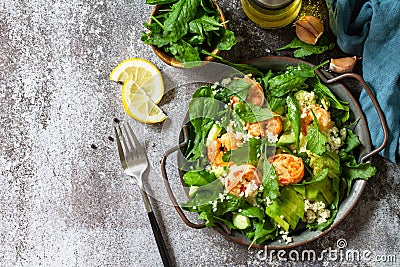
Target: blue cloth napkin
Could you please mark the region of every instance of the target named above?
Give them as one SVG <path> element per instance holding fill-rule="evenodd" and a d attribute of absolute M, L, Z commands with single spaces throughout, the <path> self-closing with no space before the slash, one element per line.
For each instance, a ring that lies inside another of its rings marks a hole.
<path fill-rule="evenodd" d="M 362 56 L 363 78 L 373 91 L 386 117 L 389 130 L 389 143 L 380 154 L 384 157 L 394 162 L 396 161 L 396 153 L 399 154 L 399 150 L 400 142 L 399 138 L 400 122 L 400 0 L 326 0 L 329 11 L 330 21 L 330 26 L 333 32 L 337 37 L 337 41 L 339 46 L 345 53 Z M 377 114 L 366 92 L 363 90 L 360 96 L 360 104 L 366 116 L 371 136 L 373 146 L 377 147 L 381 145 L 383 140 L 383 134 L 381 125 Z"/>

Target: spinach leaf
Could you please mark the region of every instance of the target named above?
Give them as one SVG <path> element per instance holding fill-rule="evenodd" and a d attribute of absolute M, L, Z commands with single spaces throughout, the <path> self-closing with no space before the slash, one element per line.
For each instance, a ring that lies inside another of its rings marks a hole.
<path fill-rule="evenodd" d="M 215 8 L 214 4 L 212 0 L 202 0 L 200 3 L 203 9 L 208 13 L 218 13 Z"/>
<path fill-rule="evenodd" d="M 263 121 L 273 118 L 273 114 L 268 110 L 260 107 L 254 104 L 245 102 L 242 102 L 235 105 L 234 110 L 239 117 L 245 122 L 247 122 L 251 123 Z"/>
<path fill-rule="evenodd" d="M 268 83 L 269 95 L 276 97 L 282 97 L 292 92 L 298 91 L 304 84 L 307 79 L 316 75 L 314 68 L 306 64 L 300 64 L 297 66 L 288 66 L 286 72 L 276 76 L 269 80 Z"/>
<path fill-rule="evenodd" d="M 250 218 L 256 218 L 260 221 L 263 221 L 264 219 L 264 211 L 259 207 L 255 207 L 251 206 L 253 207 L 243 208 L 242 211 L 240 213 L 241 215 L 246 216 Z"/>
<path fill-rule="evenodd" d="M 179 0 L 146 0 L 145 4 L 146 2 L 146 4 L 155 5 L 168 4 L 172 4 L 177 2 Z"/>
<path fill-rule="evenodd" d="M 317 119 L 315 115 L 312 110 L 311 110 L 313 114 L 314 118 L 313 122 L 310 125 L 307 131 L 306 139 L 307 141 L 306 148 L 312 152 L 318 155 L 322 155 L 326 150 L 326 144 L 328 141 L 327 137 L 321 133 L 319 129 Z"/>
<path fill-rule="evenodd" d="M 232 150 L 228 151 L 223 155 L 222 160 L 226 162 L 232 161 L 239 165 L 243 163 L 248 163 L 257 166 L 258 164 L 261 143 L 261 139 L 251 138 L 250 138 L 248 142 L 245 143 L 240 147 L 235 150 Z"/>
<path fill-rule="evenodd" d="M 277 51 L 289 49 L 294 49 L 298 48 L 298 49 L 294 51 L 294 56 L 297 58 L 303 58 L 310 55 L 317 54 L 321 54 L 328 50 L 334 49 L 335 45 L 336 44 L 332 43 L 324 45 L 313 45 L 305 43 L 298 38 L 296 37 L 288 44 L 282 47 L 277 49 Z"/>
<path fill-rule="evenodd" d="M 250 65 L 247 64 L 233 63 L 229 61 L 224 59 L 220 56 L 218 56 L 207 51 L 203 49 L 201 52 L 202 53 L 206 55 L 211 56 L 219 60 L 223 63 L 226 64 L 231 67 L 234 68 L 244 74 L 252 74 L 254 78 L 255 77 L 263 77 L 263 74 L 257 67 Z"/>
<path fill-rule="evenodd" d="M 194 19 L 201 0 L 180 0 L 172 6 L 172 11 L 169 16 L 164 23 L 165 31 L 165 35 L 169 38 L 172 43 L 176 42 L 182 38 L 183 36 L 187 34 L 189 27 L 188 25 L 190 21 Z"/>
<path fill-rule="evenodd" d="M 242 101 L 245 101 L 247 97 L 249 89 L 251 86 L 251 84 L 250 84 L 243 79 L 233 79 L 225 86 L 228 90 L 232 92 L 232 96 L 234 94 L 238 96 Z"/>
<path fill-rule="evenodd" d="M 300 117 L 300 109 L 296 100 L 293 96 L 289 95 L 288 97 L 287 95 L 286 101 L 288 109 L 288 118 L 290 122 L 293 132 L 295 136 L 295 141 L 296 149 L 300 148 L 299 147 L 300 137 L 301 124 Z"/>
<path fill-rule="evenodd" d="M 263 197 L 266 198 L 268 197 L 271 200 L 275 200 L 279 195 L 279 186 L 276 173 L 274 168 L 265 158 L 263 162 L 263 166 L 262 184 L 264 189 L 263 193 Z"/>
<path fill-rule="evenodd" d="M 213 214 L 209 212 L 203 211 L 202 213 L 201 211 L 198 217 L 199 220 L 204 220 L 205 222 L 206 227 L 213 227 L 215 224 L 215 218 Z"/>
<path fill-rule="evenodd" d="M 221 25 L 220 25 L 219 21 L 214 18 L 215 17 L 210 17 L 204 14 L 201 18 L 195 19 L 189 22 L 189 31 L 192 33 L 196 33 L 200 35 L 205 38 L 204 36 L 204 32 L 213 31 L 217 31 L 219 30 Z"/>
<path fill-rule="evenodd" d="M 223 28 L 221 30 L 221 35 L 218 43 L 216 47 L 217 49 L 222 50 L 230 50 L 236 43 L 236 39 L 234 34 L 235 33 L 230 30 Z"/>
<path fill-rule="evenodd" d="M 285 112 L 286 99 L 285 98 L 275 97 L 269 96 L 267 99 L 268 105 L 270 110 L 278 114 L 282 114 L 281 115 Z"/>
<path fill-rule="evenodd" d="M 209 202 L 213 202 L 219 199 L 220 194 L 222 194 L 224 186 L 218 178 L 212 182 L 198 188 L 193 198 L 192 198 L 186 203 L 181 205 L 181 207 L 187 210 L 196 212 L 203 211 L 212 212 L 212 207 Z"/>
<path fill-rule="evenodd" d="M 202 87 L 194 93 L 199 97 L 194 97 L 189 104 L 189 113 L 190 121 L 194 128 L 196 134 L 192 149 L 187 152 L 186 157 L 189 161 L 193 161 L 197 159 L 202 155 L 204 150 L 206 146 L 204 141 L 208 133 L 215 121 L 215 117 L 218 112 L 220 108 L 220 102 L 210 97 L 201 97 L 201 95 L 209 93 L 210 88 L 206 87 Z"/>
<path fill-rule="evenodd" d="M 344 122 L 348 120 L 350 116 L 350 112 L 346 102 L 339 101 L 326 85 L 322 84 L 320 80 L 316 77 L 315 79 L 309 79 L 309 83 L 313 88 L 314 92 L 316 93 L 319 98 L 323 98 L 324 99 L 328 102 L 329 106 L 333 107 L 333 108 L 345 111 L 345 115 L 341 118 L 341 121 Z"/>
<path fill-rule="evenodd" d="M 208 172 L 204 170 L 200 170 L 202 171 L 190 171 L 184 174 L 183 179 L 187 186 L 203 186 L 215 180 L 216 178 L 215 174 L 213 173 Z"/>
<path fill-rule="evenodd" d="M 216 214 L 214 215 L 220 216 L 225 214 L 229 212 L 235 211 L 239 209 L 239 207 L 243 206 L 245 201 L 244 200 L 244 199 L 240 197 L 240 198 L 233 195 L 229 194 L 229 199 L 226 199 L 222 201 L 219 198 L 217 205 L 217 209 L 214 213 Z"/>
<path fill-rule="evenodd" d="M 194 47 L 185 41 L 184 40 L 180 40 L 175 43 L 171 43 L 169 47 L 165 47 L 165 51 L 170 53 L 175 56 L 176 59 L 183 63 L 187 63 L 189 64 L 185 64 L 189 67 L 192 67 L 197 66 L 201 64 L 201 59 L 198 50 Z"/>

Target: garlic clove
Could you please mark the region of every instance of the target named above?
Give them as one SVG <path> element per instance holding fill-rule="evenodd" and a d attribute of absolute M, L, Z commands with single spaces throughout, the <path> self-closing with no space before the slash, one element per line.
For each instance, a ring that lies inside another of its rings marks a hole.
<path fill-rule="evenodd" d="M 351 72 L 356 64 L 357 58 L 358 57 L 354 56 L 352 57 L 348 57 L 333 59 L 331 59 L 329 70 L 333 71 L 337 73 L 342 73 Z"/>
<path fill-rule="evenodd" d="M 322 22 L 317 18 L 313 16 L 305 16 L 296 21 L 295 26 L 296 24 L 296 33 L 299 39 L 304 42 L 310 44 L 315 45 L 323 33 L 324 31 L 324 26 Z"/>

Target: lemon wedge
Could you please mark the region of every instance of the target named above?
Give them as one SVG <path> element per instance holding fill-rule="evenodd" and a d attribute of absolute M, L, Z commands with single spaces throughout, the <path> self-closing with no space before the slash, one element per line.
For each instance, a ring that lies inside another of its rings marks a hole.
<path fill-rule="evenodd" d="M 164 85 L 163 81 L 162 76 L 158 68 L 152 63 L 144 59 L 140 58 L 129 58 L 119 63 L 110 74 L 110 80 L 124 84 L 129 80 L 133 81 L 135 83 L 130 86 L 130 90 L 129 94 L 134 94 L 140 87 L 155 104 L 159 103 L 164 93 Z M 131 98 L 133 96 L 125 95 L 123 93 L 123 97 L 127 97 Z"/>
<path fill-rule="evenodd" d="M 122 88 L 122 100 L 124 109 L 127 114 L 131 117 L 141 122 L 146 123 L 157 123 L 165 120 L 167 117 L 164 113 L 153 101 L 141 87 L 137 88 L 135 81 L 129 79 L 125 81 L 125 82 Z"/>
<path fill-rule="evenodd" d="M 157 105 L 160 101 L 164 93 L 164 85 L 162 76 L 159 70 L 153 63 L 141 58 L 131 58 L 121 62 L 110 74 L 110 80 L 121 83 L 123 84 L 122 91 L 122 101 L 125 112 L 131 117 L 141 122 L 148 123 L 156 123 L 165 120 L 167 117 L 161 109 Z"/>

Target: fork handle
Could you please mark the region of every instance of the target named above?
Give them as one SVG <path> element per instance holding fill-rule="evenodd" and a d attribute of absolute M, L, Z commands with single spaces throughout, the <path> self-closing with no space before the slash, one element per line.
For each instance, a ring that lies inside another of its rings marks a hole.
<path fill-rule="evenodd" d="M 158 249 L 164 266 L 166 267 L 170 267 L 172 266 L 170 262 L 168 254 L 164 240 L 162 234 L 155 216 L 151 206 L 149 198 L 146 192 L 143 188 L 140 188 L 140 190 L 150 222 L 154 237 L 155 237 Z"/>
<path fill-rule="evenodd" d="M 151 211 L 147 213 L 150 221 L 153 233 L 156 240 L 157 246 L 164 266 L 166 267 L 170 267 L 172 266 L 170 262 L 168 254 L 164 240 L 161 233 L 160 229 L 153 211 Z"/>

